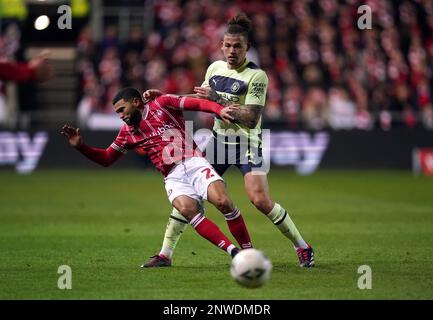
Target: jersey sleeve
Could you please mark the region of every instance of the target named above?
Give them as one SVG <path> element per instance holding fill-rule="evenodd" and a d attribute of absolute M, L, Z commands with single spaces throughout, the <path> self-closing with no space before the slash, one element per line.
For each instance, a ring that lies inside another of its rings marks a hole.
<path fill-rule="evenodd" d="M 261 71 L 254 75 L 249 83 L 248 90 L 245 99 L 245 105 L 257 105 L 264 106 L 266 101 L 266 96 L 268 84 L 268 78 L 265 72 Z"/>
<path fill-rule="evenodd" d="M 127 153 L 127 151 L 132 148 L 129 144 L 127 131 L 125 126 L 123 126 L 119 132 L 117 137 L 116 138 L 110 146 L 110 147 L 119 152 L 123 154 Z"/>
<path fill-rule="evenodd" d="M 122 127 L 116 139 L 108 148 L 104 149 L 92 147 L 83 143 L 76 149 L 88 158 L 93 161 L 103 166 L 109 166 L 127 152 L 127 138 L 124 134 L 126 133 Z"/>
<path fill-rule="evenodd" d="M 79 151 L 89 159 L 103 166 L 108 167 L 123 155 L 123 154 L 112 148 L 111 146 L 106 149 L 96 148 L 85 144 L 81 144 L 77 149 Z"/>

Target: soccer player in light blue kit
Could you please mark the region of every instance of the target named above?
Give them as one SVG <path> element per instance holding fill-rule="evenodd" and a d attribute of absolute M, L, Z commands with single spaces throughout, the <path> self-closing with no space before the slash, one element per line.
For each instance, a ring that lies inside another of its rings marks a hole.
<path fill-rule="evenodd" d="M 231 114 L 237 118 L 237 123 L 228 124 L 215 117 L 213 132 L 213 138 L 207 146 L 207 156 L 209 161 L 221 176 L 231 165 L 235 165 L 243 174 L 246 192 L 250 200 L 259 211 L 266 215 L 285 237 L 291 240 L 293 244 L 298 257 L 300 266 L 308 268 L 315 265 L 313 248 L 303 238 L 286 210 L 279 204 L 273 201 L 270 196 L 266 172 L 262 169 L 261 142 L 261 116 L 265 104 L 268 79 L 265 72 L 252 62 L 245 58 L 250 45 L 249 35 L 253 25 L 246 15 L 239 14 L 229 21 L 222 43 L 222 51 L 227 61 L 216 61 L 209 66 L 202 86 L 194 88 L 196 95 L 225 105 L 236 103 L 240 105 L 238 110 Z M 177 243 L 188 223 L 177 210 L 173 209 L 167 225 L 162 248 L 159 254 L 152 257 L 142 267 L 162 267 L 171 266 L 173 253 Z M 151 98 L 163 93 L 156 90 L 149 90 L 144 93 L 145 98 Z M 219 163 L 218 153 L 225 150 L 223 163 Z M 238 141 L 232 138 L 230 132 L 239 137 Z M 209 154 L 213 155 L 215 159 L 209 159 Z M 208 152 L 213 148 L 213 152 Z"/>

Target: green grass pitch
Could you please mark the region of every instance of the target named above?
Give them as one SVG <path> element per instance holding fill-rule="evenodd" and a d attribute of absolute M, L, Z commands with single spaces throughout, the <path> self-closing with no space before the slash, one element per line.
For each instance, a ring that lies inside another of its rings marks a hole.
<path fill-rule="evenodd" d="M 21 176 L 9 171 L 0 171 L 0 299 L 299 299 L 433 299 L 433 178 L 415 177 L 409 172 L 389 171 L 320 171 L 308 177 L 301 177 L 290 171 L 274 169 L 269 176 L 272 197 L 287 208 L 305 239 L 312 244 L 316 252 L 316 268 L 309 270 L 298 268 L 296 255 L 289 243 L 265 217 L 256 211 L 246 198 L 240 173 L 232 170 L 225 176 L 232 199 L 242 210 L 255 247 L 264 250 L 273 263 L 274 268 L 270 280 L 264 287 L 252 290 L 240 287 L 229 276 L 230 257 L 200 237 L 189 226 L 178 245 L 173 268 L 140 270 L 138 266 L 151 255 L 159 251 L 170 207 L 164 191 L 162 176 L 153 170 L 102 169 L 101 170 L 51 171 L 38 171 L 31 175 Z M 60 290 L 57 286 L 59 265 L 69 265 L 72 270 L 72 290 Z M 372 272 L 372 290 L 360 290 L 357 285 L 360 275 L 357 271 L 360 265 L 370 265 Z M 207 204 L 207 213 L 228 236 L 228 229 L 222 216 Z"/>

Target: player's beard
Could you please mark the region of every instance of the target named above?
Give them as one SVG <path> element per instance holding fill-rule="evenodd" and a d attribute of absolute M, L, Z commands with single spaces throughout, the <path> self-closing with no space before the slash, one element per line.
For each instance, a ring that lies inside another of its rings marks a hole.
<path fill-rule="evenodd" d="M 136 126 L 138 126 L 142 118 L 142 115 L 140 111 L 141 110 L 135 109 L 133 113 L 131 114 L 130 118 L 129 125 Z"/>

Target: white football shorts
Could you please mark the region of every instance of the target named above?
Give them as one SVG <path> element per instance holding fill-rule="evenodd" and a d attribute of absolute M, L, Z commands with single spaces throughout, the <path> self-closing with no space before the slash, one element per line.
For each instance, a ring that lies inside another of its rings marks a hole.
<path fill-rule="evenodd" d="M 207 190 L 210 184 L 218 180 L 225 181 L 216 172 L 208 161 L 202 157 L 192 157 L 176 165 L 165 178 L 165 187 L 169 201 L 172 203 L 174 199 L 182 195 L 185 195 L 198 201 L 207 200 Z"/>

